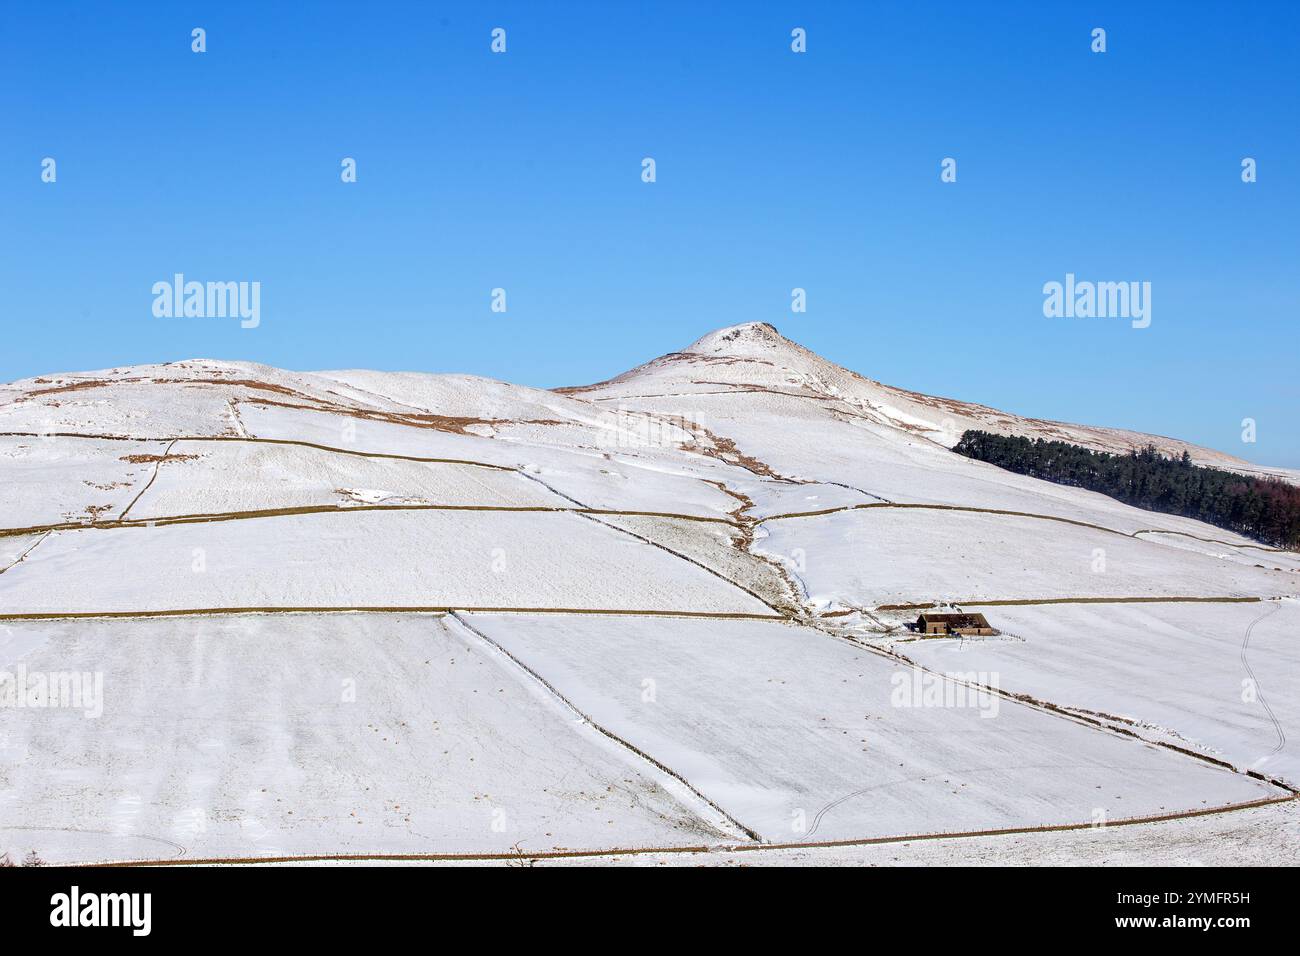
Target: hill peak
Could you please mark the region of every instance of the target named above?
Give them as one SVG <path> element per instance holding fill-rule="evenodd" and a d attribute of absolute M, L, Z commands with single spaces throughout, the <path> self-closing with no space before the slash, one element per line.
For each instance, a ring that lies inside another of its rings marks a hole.
<path fill-rule="evenodd" d="M 732 354 L 743 355 L 778 349 L 798 349 L 797 345 L 784 337 L 773 325 L 765 322 L 752 322 L 718 329 L 700 338 L 683 351 L 699 354 Z"/>

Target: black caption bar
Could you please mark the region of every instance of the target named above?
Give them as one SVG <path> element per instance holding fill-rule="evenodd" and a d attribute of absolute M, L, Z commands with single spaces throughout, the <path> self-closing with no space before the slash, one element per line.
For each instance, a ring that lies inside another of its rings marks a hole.
<path fill-rule="evenodd" d="M 709 917 L 697 907 L 714 890 L 730 939 L 778 920 L 782 912 L 804 921 L 811 908 L 844 919 L 869 921 L 861 930 L 943 925 L 945 933 L 967 929 L 1012 934 L 1049 932 L 1070 940 L 1125 937 L 1181 938 L 1193 934 L 1230 940 L 1262 932 L 1265 940 L 1287 929 L 1290 905 L 1281 891 L 1286 875 L 1270 869 L 1011 869 L 965 868 L 836 869 L 820 872 L 736 874 L 726 870 L 624 875 L 589 885 L 590 873 L 575 872 L 528 879 L 503 872 L 507 867 L 450 873 L 447 867 L 217 867 L 182 868 L 13 868 L 0 871 L 0 908 L 7 941 L 103 938 L 130 945 L 155 940 L 207 944 L 242 941 L 340 944 L 352 939 L 374 943 L 374 931 L 429 932 L 431 920 L 468 932 L 505 925 L 580 926 L 584 939 L 594 930 L 639 933 Z M 744 899 L 743 911 L 764 916 L 755 921 L 725 917 Z"/>

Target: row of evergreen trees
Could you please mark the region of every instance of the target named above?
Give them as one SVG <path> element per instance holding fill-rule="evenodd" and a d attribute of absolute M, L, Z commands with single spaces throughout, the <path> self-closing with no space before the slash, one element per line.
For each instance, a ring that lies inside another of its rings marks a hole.
<path fill-rule="evenodd" d="M 978 430 L 966 431 L 953 451 L 1021 474 L 1099 492 L 1144 509 L 1192 518 L 1248 536 L 1275 547 L 1300 549 L 1300 487 L 1277 480 L 1251 478 L 1223 470 L 1193 465 L 1186 450 L 1180 459 L 1164 458 L 1153 445 L 1121 455 L 1093 451 L 1065 442 L 998 435 Z"/>

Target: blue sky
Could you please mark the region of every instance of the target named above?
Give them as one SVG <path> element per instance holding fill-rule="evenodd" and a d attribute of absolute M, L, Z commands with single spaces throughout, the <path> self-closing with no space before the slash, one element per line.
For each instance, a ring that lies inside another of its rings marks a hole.
<path fill-rule="evenodd" d="M 1299 467 L 1300 238 L 1300 3 L 447 3 L 11 4 L 0 32 L 0 271 L 5 327 L 0 379 L 198 356 L 253 360 L 295 369 L 355 367 L 469 372 L 543 387 L 600 380 L 730 323 L 765 321 L 833 360 L 885 382 L 1038 416 L 1172 434 L 1263 462 Z M 160 319 L 153 316 L 151 286 L 181 271 L 188 279 L 261 282 L 261 326 L 245 331 L 232 319 Z M 1082 279 L 1152 282 L 1152 323 L 1043 317 L 1042 285 L 1070 272 Z M 808 53 L 790 52 L 790 29 L 807 28 Z M 507 54 L 489 52 L 491 28 L 507 29 Z M 942 158 L 958 159 L 958 182 L 939 182 Z M 791 288 L 807 289 L 808 312 L 790 313 Z M 357 159 L 358 182 L 340 182 L 341 158 Z M 1241 183 L 1240 161 L 1256 158 L 1259 182 Z M 507 289 L 508 313 L 489 310 L 492 288 Z M 1107 29 L 1107 53 L 1089 51 L 1091 29 Z M 191 28 L 207 29 L 207 53 L 191 53 Z M 41 183 L 41 159 L 57 159 L 57 183 Z M 1257 420 L 1258 444 L 1240 442 L 1244 417 Z M 644 156 L 657 160 L 657 183 L 640 181 Z"/>

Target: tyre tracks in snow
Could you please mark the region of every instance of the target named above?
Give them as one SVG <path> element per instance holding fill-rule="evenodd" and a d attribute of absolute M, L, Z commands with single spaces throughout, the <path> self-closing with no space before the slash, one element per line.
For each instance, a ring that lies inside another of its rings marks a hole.
<path fill-rule="evenodd" d="M 1273 726 L 1278 739 L 1276 745 L 1255 763 L 1260 763 L 1279 753 L 1286 746 L 1287 740 L 1284 729 L 1268 703 L 1248 658 L 1248 650 L 1251 637 L 1257 625 L 1279 610 L 1281 606 L 1280 602 L 1272 605 L 1248 625 L 1244 635 L 1240 653 L 1240 660 L 1255 690 L 1258 699 Z"/>

